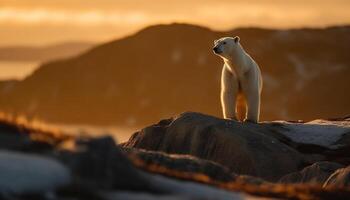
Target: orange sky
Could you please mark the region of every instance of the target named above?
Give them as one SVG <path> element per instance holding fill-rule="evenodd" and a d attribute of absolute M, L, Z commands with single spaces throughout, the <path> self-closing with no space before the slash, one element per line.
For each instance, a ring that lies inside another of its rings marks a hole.
<path fill-rule="evenodd" d="M 312 27 L 321 27 L 331 25 L 350 24 L 350 0 L 222 0 L 105 0 L 0 0 L 0 46 L 9 45 L 43 45 L 67 41 L 104 41 L 127 35 L 148 25 L 159 23 L 184 22 L 198 24 L 221 30 L 245 26 L 253 26 L 277 28 Z"/>

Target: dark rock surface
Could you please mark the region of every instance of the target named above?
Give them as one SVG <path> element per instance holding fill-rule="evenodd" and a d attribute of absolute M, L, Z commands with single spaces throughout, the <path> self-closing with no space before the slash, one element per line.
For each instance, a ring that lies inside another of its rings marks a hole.
<path fill-rule="evenodd" d="M 149 165 L 160 165 L 172 170 L 179 171 L 185 173 L 200 173 L 206 175 L 212 179 L 215 180 L 227 182 L 228 181 L 234 181 L 237 177 L 237 175 L 233 173 L 227 168 L 219 164 L 212 161 L 200 159 L 196 157 L 188 155 L 174 154 L 168 154 L 161 152 L 152 151 L 148 151 L 140 149 L 132 148 L 122 148 L 122 150 L 126 152 L 129 156 L 136 157 L 142 160 L 143 163 Z"/>
<path fill-rule="evenodd" d="M 181 154 L 189 154 L 204 159 L 214 161 L 228 167 L 231 171 L 236 173 L 262 177 L 268 180 L 277 180 L 284 175 L 298 170 L 304 163 L 304 159 L 303 155 L 294 149 L 283 143 L 279 140 L 288 140 L 285 136 L 274 131 L 274 125 L 264 125 L 246 123 L 244 124 L 234 121 L 224 120 L 209 116 L 196 113 L 186 113 L 167 123 L 161 123 L 146 128 L 132 136 L 123 146 L 170 153 Z"/>
<path fill-rule="evenodd" d="M 336 186 L 341 187 L 349 187 L 350 185 L 350 167 L 348 166 L 349 167 L 339 169 L 336 171 L 328 178 L 324 184 L 324 187 L 332 187 Z"/>
<path fill-rule="evenodd" d="M 56 132 L 40 130 L 23 125 L 0 120 L 0 187 L 0 199 L 9 200 L 29 200 L 40 199 L 61 200 L 74 199 L 78 200 L 89 199 L 107 200 L 112 199 L 227 199 L 239 200 L 280 199 L 306 200 L 313 199 L 350 199 L 350 189 L 346 187 L 348 183 L 348 168 L 339 169 L 331 175 L 326 182 L 324 188 L 320 185 L 312 185 L 282 184 L 265 181 L 269 179 L 275 179 L 282 174 L 304 165 L 311 160 L 309 156 L 298 151 L 300 145 L 282 134 L 280 130 L 284 126 L 275 123 L 253 124 L 242 124 L 195 113 L 186 113 L 173 120 L 164 120 L 156 125 L 151 126 L 136 134 L 128 142 L 118 146 L 111 137 L 91 138 L 87 136 L 83 138 L 77 138 Z M 335 163 L 328 163 L 325 171 L 322 164 L 317 163 L 302 171 L 316 176 L 320 174 L 325 177 L 324 173 L 329 166 L 338 167 Z M 165 151 L 155 151 L 145 150 L 146 144 L 151 146 L 156 144 L 155 149 L 160 149 Z M 244 164 L 251 175 L 237 174 L 237 171 L 244 171 Z M 226 159 L 226 163 L 236 163 L 230 167 L 221 164 Z M 314 154 L 312 159 L 326 158 Z M 145 149 L 130 148 L 140 146 Z M 265 179 L 258 178 L 254 173 Z M 172 154 L 164 153 L 169 150 Z M 143 134 L 150 134 L 147 138 Z M 278 170 L 276 166 L 283 167 Z M 275 169 L 276 175 L 272 174 Z"/>
<path fill-rule="evenodd" d="M 79 140 L 77 142 L 77 149 L 84 149 L 76 151 L 75 153 L 69 152 L 62 153 L 59 157 L 73 172 L 75 180 L 77 180 L 79 185 L 84 185 L 84 187 L 92 188 L 109 189 L 118 188 L 122 189 L 125 187 L 132 190 L 149 190 L 148 186 L 149 184 L 147 180 L 139 173 L 126 156 L 116 145 L 114 141 L 111 137 L 103 137 L 105 138 L 87 139 L 83 141 Z"/>
<path fill-rule="evenodd" d="M 318 161 L 324 161 L 337 162 L 345 165 L 349 164 L 350 154 L 344 151 L 350 147 L 350 143 L 346 142 L 345 138 L 349 137 L 350 131 L 350 122 L 348 118 L 333 120 L 317 120 L 305 123 L 301 122 L 265 122 L 257 124 L 249 123 L 241 123 L 229 120 L 225 120 L 210 116 L 197 113 L 188 112 L 180 115 L 173 119 L 163 120 L 157 124 L 147 127 L 136 133 L 126 142 L 120 145 L 126 147 L 130 147 L 163 152 L 173 154 L 187 154 L 204 159 L 213 161 L 228 167 L 233 173 L 260 177 L 269 181 L 276 181 L 286 175 L 300 170 Z"/>
<path fill-rule="evenodd" d="M 324 161 L 325 162 L 318 162 L 306 167 L 302 170 L 301 171 L 292 173 L 285 176 L 280 179 L 279 182 L 284 183 L 299 183 L 318 184 L 322 184 L 327 180 L 330 175 L 338 169 L 343 167 L 343 165 L 336 163 Z"/>
<path fill-rule="evenodd" d="M 63 143 L 69 140 L 74 139 L 71 136 L 59 133 L 56 133 L 52 131 L 47 131 L 33 128 L 29 126 L 22 124 L 15 124 L 8 120 L 4 119 L 0 119 L 0 150 L 13 150 L 27 152 L 39 152 L 41 153 L 47 151 L 51 151 L 58 146 Z"/>

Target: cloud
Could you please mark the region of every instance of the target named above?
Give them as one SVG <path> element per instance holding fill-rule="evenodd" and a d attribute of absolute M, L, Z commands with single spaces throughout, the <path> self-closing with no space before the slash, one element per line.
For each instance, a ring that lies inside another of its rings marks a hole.
<path fill-rule="evenodd" d="M 145 14 L 141 12 L 131 12 L 133 11 L 126 12 L 124 11 L 104 12 L 101 10 L 76 10 L 72 11 L 68 10 L 60 10 L 40 8 L 30 9 L 23 9 L 8 7 L 0 8 L 0 23 L 27 24 L 59 24 L 89 26 L 102 25 L 106 25 L 141 24 L 150 21 L 149 17 Z"/>
<path fill-rule="evenodd" d="M 74 0 L 25 0 L 21 1 L 15 0 L 0 0 L 0 38 L 6 38 L 6 40 L 0 40 L 0 46 L 6 44 L 43 44 L 71 40 L 83 40 L 102 41 L 127 35 L 149 25 L 153 24 L 178 22 L 198 24 L 218 30 L 225 30 L 237 27 L 258 26 L 256 27 L 275 28 L 321 27 L 331 25 L 350 24 L 350 0 L 311 0 L 307 1 L 297 0 L 219 0 L 171 0 L 167 1 L 161 0 Z"/>
<path fill-rule="evenodd" d="M 226 29 L 239 26 L 283 27 L 318 26 L 323 26 L 329 24 L 350 23 L 350 14 L 346 10 L 350 7 L 339 5 L 327 6 L 316 4 L 294 5 L 286 4 L 276 4 L 266 3 L 228 2 L 224 1 L 215 4 L 211 1 L 208 3 L 199 4 L 190 8 L 185 5 L 173 5 L 165 7 L 163 4 L 151 5 L 142 4 L 144 8 L 140 8 L 140 5 L 136 6 L 126 5 L 118 7 L 114 4 L 108 9 L 99 7 L 93 8 L 90 6 L 84 9 L 71 8 L 67 7 L 63 8 L 43 7 L 20 7 L 10 6 L 0 8 L 0 24 L 35 25 L 40 24 L 44 25 L 87 26 L 129 26 L 133 27 L 137 26 L 142 27 L 150 24 L 176 22 L 196 23 L 218 29 Z"/>

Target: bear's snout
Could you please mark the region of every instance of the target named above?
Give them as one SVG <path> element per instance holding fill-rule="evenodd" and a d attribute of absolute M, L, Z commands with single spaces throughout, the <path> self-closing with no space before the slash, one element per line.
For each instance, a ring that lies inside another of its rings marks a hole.
<path fill-rule="evenodd" d="M 221 53 L 218 47 L 217 46 L 213 48 L 214 53 L 219 54 L 217 53 Z"/>

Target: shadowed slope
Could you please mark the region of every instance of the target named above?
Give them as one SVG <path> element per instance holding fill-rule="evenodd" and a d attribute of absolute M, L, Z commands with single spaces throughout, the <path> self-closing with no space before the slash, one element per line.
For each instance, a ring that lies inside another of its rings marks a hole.
<path fill-rule="evenodd" d="M 24 80 L 15 84 L 12 88 L 0 93 L 0 109 L 9 112 L 17 112 L 55 122 L 76 123 L 132 125 L 144 125 L 187 110 L 191 110 L 221 116 L 221 111 L 219 98 L 221 62 L 211 51 L 213 39 L 224 36 L 240 35 L 243 46 L 255 59 L 261 67 L 264 79 L 264 86 L 262 100 L 262 120 L 279 119 L 303 119 L 335 117 L 350 112 L 348 90 L 350 71 L 348 55 L 350 43 L 350 27 L 334 27 L 323 29 L 270 30 L 253 28 L 237 29 L 227 32 L 216 32 L 203 27 L 181 24 L 153 26 L 149 27 L 131 36 L 100 45 L 78 57 L 47 63 Z"/>

